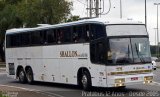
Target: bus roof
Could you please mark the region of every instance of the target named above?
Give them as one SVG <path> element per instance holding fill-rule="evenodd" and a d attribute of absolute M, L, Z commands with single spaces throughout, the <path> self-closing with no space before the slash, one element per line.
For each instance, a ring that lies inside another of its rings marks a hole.
<path fill-rule="evenodd" d="M 108 19 L 100 18 L 94 18 L 92 19 L 86 19 L 73 22 L 65 23 L 57 24 L 53 25 L 45 24 L 41 24 L 40 26 L 32 28 L 16 28 L 7 30 L 6 33 L 7 34 L 17 33 L 31 31 L 40 30 L 52 28 L 62 27 L 74 25 L 81 24 L 90 23 L 94 23 L 107 25 L 114 24 L 143 24 L 142 22 L 129 20 L 127 19 L 118 19 L 112 18 Z"/>

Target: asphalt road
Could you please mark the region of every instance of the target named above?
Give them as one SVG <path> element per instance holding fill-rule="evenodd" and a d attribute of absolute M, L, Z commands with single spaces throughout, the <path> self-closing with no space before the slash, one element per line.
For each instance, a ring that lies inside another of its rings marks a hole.
<path fill-rule="evenodd" d="M 37 95 L 43 95 L 42 97 L 92 97 L 98 97 L 96 96 L 105 97 L 112 96 L 116 97 L 131 96 L 129 97 L 135 96 L 139 96 L 143 97 L 150 96 L 160 96 L 160 69 L 156 69 L 158 70 L 154 71 L 155 76 L 154 81 L 152 84 L 148 85 L 135 85 L 127 86 L 126 89 L 121 90 L 123 89 L 107 88 L 94 88 L 89 92 L 85 92 L 80 89 L 76 86 L 59 84 L 49 83 L 37 82 L 33 85 L 24 84 L 18 83 L 19 82 L 15 80 L 7 77 L 6 74 L 2 73 L 2 75 L 0 72 L 0 89 L 4 87 L 12 88 L 16 88 L 15 92 L 7 91 L 12 94 L 12 93 L 16 95 L 17 94 L 25 95 L 22 97 L 30 97 L 33 95 L 32 97 L 40 97 L 40 96 Z M 17 96 L 13 96 L 13 97 L 17 97 Z M 35 95 L 32 94 L 36 93 Z M 20 97 L 21 97 L 23 96 L 19 96 Z M 18 90 L 19 89 L 21 90 Z"/>

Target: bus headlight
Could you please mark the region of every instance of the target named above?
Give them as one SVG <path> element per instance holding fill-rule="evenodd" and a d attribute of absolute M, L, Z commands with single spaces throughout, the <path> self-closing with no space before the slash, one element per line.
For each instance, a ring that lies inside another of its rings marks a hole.
<path fill-rule="evenodd" d="M 154 76 L 148 76 L 144 77 L 144 84 L 152 83 L 153 77 Z"/>
<path fill-rule="evenodd" d="M 125 79 L 123 78 L 119 79 L 115 79 L 115 83 L 124 83 L 125 81 Z"/>
<path fill-rule="evenodd" d="M 123 78 L 119 79 L 115 79 L 115 87 L 125 86 L 125 85 L 124 82 L 125 84 L 125 79 Z"/>
<path fill-rule="evenodd" d="M 153 76 L 146 76 L 145 78 L 144 76 L 144 81 L 153 80 Z"/>

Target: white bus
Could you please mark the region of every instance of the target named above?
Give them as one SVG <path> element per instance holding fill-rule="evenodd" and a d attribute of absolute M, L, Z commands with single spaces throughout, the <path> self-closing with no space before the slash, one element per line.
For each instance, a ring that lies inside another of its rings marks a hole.
<path fill-rule="evenodd" d="M 126 85 L 139 84 L 147 84 L 152 82 L 153 76 L 151 58 L 149 41 L 149 37 L 144 24 L 139 22 L 135 22 L 128 20 L 106 20 L 98 18 L 93 19 L 82 20 L 75 22 L 53 25 L 47 25 L 39 27 L 32 28 L 16 29 L 7 30 L 6 35 L 6 64 L 8 76 L 17 79 L 22 83 L 29 82 L 27 83 L 31 84 L 35 81 L 50 82 L 68 84 L 79 85 L 85 90 L 89 90 L 92 86 L 97 87 L 125 87 Z"/>

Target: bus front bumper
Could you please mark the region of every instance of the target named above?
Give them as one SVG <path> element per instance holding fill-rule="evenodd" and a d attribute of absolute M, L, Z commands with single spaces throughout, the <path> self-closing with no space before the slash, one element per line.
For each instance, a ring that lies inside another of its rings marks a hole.
<path fill-rule="evenodd" d="M 107 86 L 110 87 L 120 87 L 129 85 L 142 84 L 149 84 L 153 82 L 153 73 L 149 74 L 145 74 L 133 75 L 119 76 L 114 76 L 113 78 L 113 76 L 107 79 L 107 84 L 108 82 Z"/>

